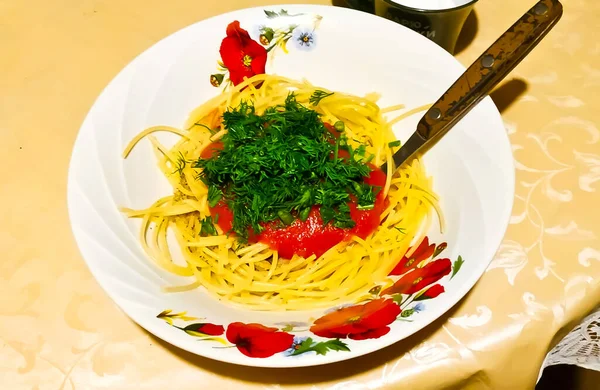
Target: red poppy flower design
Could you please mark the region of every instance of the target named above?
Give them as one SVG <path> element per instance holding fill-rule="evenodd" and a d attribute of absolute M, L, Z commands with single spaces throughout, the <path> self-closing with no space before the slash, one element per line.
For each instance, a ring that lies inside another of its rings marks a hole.
<path fill-rule="evenodd" d="M 411 256 L 408 259 L 405 255 L 389 274 L 390 275 L 402 275 L 411 270 L 415 268 L 420 262 L 429 258 L 432 256 L 435 250 L 435 244 L 429 244 L 429 240 L 427 236 L 424 239 Z"/>
<path fill-rule="evenodd" d="M 415 297 L 415 301 L 419 301 L 424 300 L 431 299 L 435 298 L 444 292 L 445 292 L 445 290 L 443 286 L 439 284 L 436 284 L 429 288 L 420 296 L 416 298 Z"/>
<path fill-rule="evenodd" d="M 226 32 L 227 36 L 223 40 L 220 47 L 220 54 L 224 65 L 229 71 L 229 76 L 232 83 L 236 85 L 242 82 L 245 76 L 249 78 L 257 74 L 264 74 L 267 57 L 267 52 L 265 48 L 257 42 L 251 38 L 248 32 L 240 27 L 239 21 L 234 21 L 228 25 Z"/>
<path fill-rule="evenodd" d="M 392 294 L 413 294 L 436 282 L 446 275 L 450 273 L 452 266 L 451 262 L 448 258 L 444 258 L 433 261 L 422 268 L 417 268 L 402 277 L 391 286 L 383 291 L 381 295 Z"/>
<path fill-rule="evenodd" d="M 338 310 L 327 314 L 316 320 L 310 330 L 315 335 L 327 338 L 348 338 L 356 340 L 361 340 L 373 338 L 378 338 L 388 333 L 390 329 L 388 325 L 394 321 L 401 311 L 400 307 L 390 299 L 377 299 L 362 305 L 357 305 L 344 308 Z"/>
<path fill-rule="evenodd" d="M 217 325 L 210 323 L 200 323 L 202 324 L 198 324 L 197 323 L 198 327 L 194 329 L 189 329 L 191 330 L 212 336 L 219 336 L 223 334 L 224 332 L 224 327 L 221 325 Z"/>
<path fill-rule="evenodd" d="M 229 325 L 227 329 L 226 336 L 227 340 L 236 345 L 239 351 L 248 357 L 261 358 L 265 358 L 286 350 L 292 346 L 294 338 L 291 334 L 279 331 L 275 328 L 266 327 L 262 325 L 254 323 L 246 324 L 238 322 L 234 322 Z"/>

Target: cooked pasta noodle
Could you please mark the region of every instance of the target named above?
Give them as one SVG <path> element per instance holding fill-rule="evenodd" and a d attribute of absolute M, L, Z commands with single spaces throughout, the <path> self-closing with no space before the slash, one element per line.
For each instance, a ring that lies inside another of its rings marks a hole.
<path fill-rule="evenodd" d="M 126 216 L 141 218 L 140 240 L 145 251 L 160 267 L 173 274 L 190 278 L 190 284 L 165 287 L 166 291 L 177 292 L 202 287 L 218 298 L 258 310 L 299 310 L 331 306 L 337 303 L 359 299 L 375 286 L 390 284 L 388 275 L 400 258 L 409 251 L 410 245 L 422 241 L 433 219 L 432 212 L 443 222 L 436 195 L 432 192 L 432 182 L 418 158 L 394 172 L 392 157 L 394 150 L 387 145 L 394 140 L 391 125 L 407 115 L 427 108 L 421 107 L 388 121 L 381 115 L 404 108 L 400 105 L 381 110 L 376 102 L 377 96 L 373 94 L 363 97 L 336 92 L 320 101 L 313 109 L 320 113 L 323 121 L 333 123 L 342 120 L 350 143 L 367 145 L 367 152 L 375 156 L 372 162 L 379 167 L 386 161 L 388 169 L 384 192 L 390 203 L 382 214 L 380 226 L 365 239 L 354 237 L 339 243 L 319 257 L 313 255 L 307 258 L 295 255 L 290 259 L 283 259 L 265 243 L 239 245 L 234 235 L 227 235 L 217 226 L 218 236 L 200 236 L 201 220 L 210 215 L 206 185 L 196 178 L 199 171 L 186 162 L 195 161 L 209 144 L 221 138 L 226 132 L 221 120 L 222 112 L 244 101 L 252 101 L 258 114 L 267 108 L 283 103 L 290 92 L 294 93 L 298 102 L 309 107 L 309 99 L 316 90 L 332 92 L 304 81 L 296 81 L 280 76 L 262 74 L 246 80 L 229 91 L 215 97 L 193 110 L 183 130 L 162 126 L 149 128 L 133 139 L 124 152 L 125 158 L 142 138 L 149 137 L 158 159 L 158 165 L 173 187 L 173 194 L 159 199 L 148 208 L 141 210 L 122 209 Z M 164 147 L 152 134 L 158 131 L 165 131 L 180 135 L 180 140 L 171 148 Z M 167 239 L 167 231 L 174 232 L 185 263 L 175 261 Z M 213 135 L 208 129 L 219 129 Z M 254 87 L 261 82 L 260 88 Z"/>

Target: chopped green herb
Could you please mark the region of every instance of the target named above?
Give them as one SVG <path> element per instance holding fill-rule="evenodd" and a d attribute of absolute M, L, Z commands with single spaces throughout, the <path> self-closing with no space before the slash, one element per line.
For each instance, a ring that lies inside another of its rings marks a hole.
<path fill-rule="evenodd" d="M 232 230 L 242 242 L 247 240 L 250 227 L 257 235 L 263 230 L 265 223 L 291 223 L 297 218 L 306 221 L 313 206 L 319 206 L 323 223 L 345 228 L 353 227 L 355 223 L 351 218 L 348 204 L 354 195 L 360 209 L 366 210 L 373 207 L 376 196 L 380 189 L 364 183 L 371 170 L 367 163 L 373 156 L 367 155 L 365 146 L 351 147 L 344 132 L 336 137 L 327 130 L 318 113 L 298 103 L 294 95 L 290 93 L 284 104 L 268 108 L 259 116 L 250 102 L 243 102 L 223 113 L 223 124 L 228 131 L 221 140 L 224 149 L 218 154 L 195 162 L 194 167 L 202 169 L 198 177 L 209 187 L 208 202 L 211 207 L 224 200 L 233 213 Z M 347 159 L 336 158 L 340 150 L 346 151 L 352 157 Z M 315 91 L 319 99 L 328 94 L 321 91 Z"/>
<path fill-rule="evenodd" d="M 372 210 L 374 208 L 374 204 L 368 204 L 366 205 L 358 205 L 357 208 L 359 210 Z"/>
<path fill-rule="evenodd" d="M 186 166 L 187 162 L 184 157 L 182 153 L 180 151 L 178 158 L 176 162 L 176 168 L 174 172 L 172 174 L 177 173 L 181 176 L 183 174 L 183 170 Z"/>
<path fill-rule="evenodd" d="M 202 236 L 206 236 L 210 235 L 214 236 L 218 235 L 217 231 L 214 225 L 213 220 L 211 216 L 208 216 L 201 221 L 201 226 L 200 235 Z M 215 220 L 215 224 L 216 222 L 218 218 L 216 218 Z"/>
<path fill-rule="evenodd" d="M 394 229 L 395 229 L 402 234 L 406 234 L 406 230 L 404 228 L 394 227 Z"/>
<path fill-rule="evenodd" d="M 356 184 L 360 191 L 355 191 L 357 196 L 358 204 L 358 210 L 368 210 L 373 209 L 375 201 L 376 196 L 380 189 L 380 187 L 371 186 L 365 183 Z"/>
<path fill-rule="evenodd" d="M 311 96 L 309 100 L 310 104 L 314 105 L 312 106 L 317 106 L 323 98 L 325 98 L 334 94 L 333 92 L 328 93 L 324 91 L 320 90 L 316 90 Z"/>
<path fill-rule="evenodd" d="M 334 221 L 333 226 L 341 228 L 353 228 L 356 224 L 354 220 L 351 219 L 350 214 L 350 209 L 347 203 L 341 203 L 338 208 L 338 212 L 334 216 Z"/>
<path fill-rule="evenodd" d="M 203 124 L 197 122 L 192 126 L 197 126 L 206 128 L 211 134 L 215 134 L 218 130 L 219 129 L 212 129 L 209 127 Z"/>
<path fill-rule="evenodd" d="M 208 193 L 207 197 L 208 203 L 211 208 L 216 206 L 216 205 L 221 199 L 223 195 L 222 191 L 212 184 L 208 189 Z"/>
<path fill-rule="evenodd" d="M 366 152 L 366 146 L 362 144 L 354 151 L 355 155 L 362 157 L 364 157 Z M 373 156 L 374 158 L 374 155 Z"/>
<path fill-rule="evenodd" d="M 293 223 L 294 219 L 294 217 L 288 211 L 280 210 L 279 212 L 278 210 L 278 215 L 281 220 L 285 225 L 289 225 Z"/>
<path fill-rule="evenodd" d="M 401 145 L 401 141 L 399 140 L 398 140 L 388 143 L 388 145 L 390 148 L 393 147 L 397 147 Z"/>
<path fill-rule="evenodd" d="M 339 132 L 343 132 L 345 129 L 345 125 L 343 121 L 337 121 L 334 125 L 334 129 Z"/>
<path fill-rule="evenodd" d="M 320 210 L 321 217 L 325 225 L 332 221 L 334 219 L 335 215 L 335 211 L 334 209 L 330 207 L 322 206 Z"/>
<path fill-rule="evenodd" d="M 301 221 L 305 221 L 307 220 L 310 213 L 311 208 L 309 207 L 305 207 L 299 212 L 298 216 Z"/>

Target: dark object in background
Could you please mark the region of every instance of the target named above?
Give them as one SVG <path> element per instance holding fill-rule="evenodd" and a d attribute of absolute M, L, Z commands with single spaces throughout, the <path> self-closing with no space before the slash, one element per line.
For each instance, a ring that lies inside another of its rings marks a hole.
<path fill-rule="evenodd" d="M 452 54 L 454 54 L 456 43 L 463 26 L 473 7 L 477 0 L 472 0 L 465 4 L 454 8 L 442 10 L 423 10 L 400 5 L 392 1 L 384 0 L 332 0 L 332 5 L 354 9 L 378 15 L 399 23 L 421 34 L 435 42 Z"/>
<path fill-rule="evenodd" d="M 375 10 L 374 0 L 332 0 L 333 6 L 338 6 L 355 9 L 366 12 L 374 14 Z"/>
<path fill-rule="evenodd" d="M 470 1 L 465 4 L 456 7 L 439 10 L 426 10 L 408 7 L 389 0 L 375 0 L 375 10 L 376 14 L 401 24 L 421 34 L 430 39 L 452 54 L 454 53 L 456 43 L 465 21 L 472 10 L 477 0 Z"/>

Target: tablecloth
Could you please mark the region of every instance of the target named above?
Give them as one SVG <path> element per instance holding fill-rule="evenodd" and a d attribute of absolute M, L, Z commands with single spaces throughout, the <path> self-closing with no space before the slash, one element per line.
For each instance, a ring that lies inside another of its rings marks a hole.
<path fill-rule="evenodd" d="M 446 315 L 416 335 L 376 353 L 337 364 L 313 368 L 269 370 L 228 365 L 183 352 L 143 331 L 121 312 L 95 282 L 81 258 L 70 230 L 66 203 L 67 171 L 71 150 L 82 119 L 101 90 L 131 59 L 166 35 L 199 20 L 234 9 L 274 4 L 285 0 L 223 0 L 216 2 L 184 0 L 0 0 L 0 144 L 2 149 L 0 251 L 0 388 L 5 389 L 240 389 L 455 389 L 532 389 L 547 352 L 600 302 L 600 197 L 600 134 L 596 112 L 600 98 L 600 42 L 594 29 L 600 17 L 600 3 L 592 0 L 564 0 L 565 13 L 560 23 L 492 95 L 504 117 L 516 161 L 516 197 L 510 225 L 495 259 L 474 289 Z M 480 0 L 468 21 L 456 56 L 467 65 L 533 4 L 527 0 Z M 327 4 L 326 0 L 302 1 L 306 3 Z"/>

